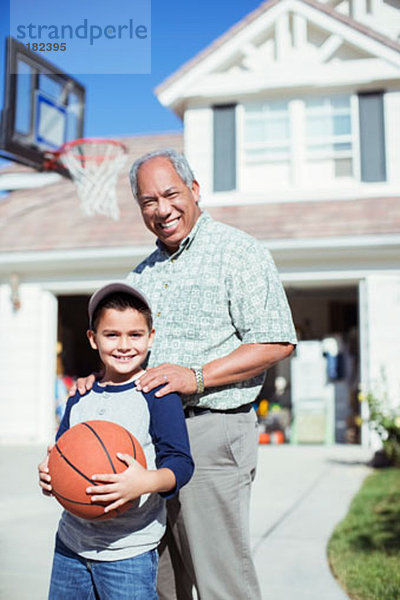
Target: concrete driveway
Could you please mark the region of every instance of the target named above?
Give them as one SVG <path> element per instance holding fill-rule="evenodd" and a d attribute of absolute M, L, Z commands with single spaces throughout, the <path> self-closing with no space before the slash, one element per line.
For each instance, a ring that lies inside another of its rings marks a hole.
<path fill-rule="evenodd" d="M 346 513 L 351 499 L 370 470 L 365 464 L 371 453 L 357 446 L 281 446 L 260 446 L 259 463 L 252 502 L 251 517 L 251 531 L 256 564 L 263 592 L 263 600 L 343 600 L 347 598 L 330 573 L 326 557 L 326 544 L 335 525 Z M 53 542 L 60 510 L 55 500 L 41 495 L 37 482 L 37 466 L 45 452 L 45 448 L 37 446 L 1 446 L 0 451 L 0 472 L 2 484 L 0 503 L 0 600 L 45 600 L 47 596 L 48 580 L 51 566 Z"/>

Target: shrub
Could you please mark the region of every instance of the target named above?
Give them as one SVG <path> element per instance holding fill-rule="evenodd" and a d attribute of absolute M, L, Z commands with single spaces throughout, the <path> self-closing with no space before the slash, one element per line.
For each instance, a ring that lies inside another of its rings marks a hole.
<path fill-rule="evenodd" d="M 388 460 L 389 464 L 400 468 L 400 410 L 390 407 L 386 398 L 383 400 L 378 399 L 374 394 L 369 393 L 365 396 L 360 393 L 360 400 L 367 402 L 369 410 L 369 416 L 368 421 L 370 428 L 378 434 L 382 442 L 384 453 Z"/>

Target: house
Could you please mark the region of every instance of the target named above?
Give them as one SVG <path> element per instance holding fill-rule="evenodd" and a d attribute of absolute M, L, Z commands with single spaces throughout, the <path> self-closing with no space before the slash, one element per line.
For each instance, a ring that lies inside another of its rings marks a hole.
<path fill-rule="evenodd" d="M 395 402 L 400 400 L 400 382 L 396 365 L 400 352 L 396 333 L 400 322 L 400 243 L 399 231 L 400 160 L 399 145 L 400 107 L 400 5 L 382 0 L 335 0 L 322 3 L 311 0 L 271 0 L 263 4 L 159 86 L 157 91 L 160 101 L 184 120 L 185 151 L 203 186 L 203 194 L 222 220 L 232 221 L 267 242 L 277 261 L 287 290 L 301 339 L 322 340 L 322 344 L 301 343 L 291 369 L 291 399 L 297 410 L 297 437 L 315 442 L 313 429 L 325 429 L 325 439 L 340 441 L 357 435 L 355 424 L 367 407 L 358 405 L 357 389 L 373 390 Z M 346 373 L 327 383 L 322 354 L 347 362 Z M 369 435 L 364 425 L 363 439 Z"/>
<path fill-rule="evenodd" d="M 322 3 L 314 0 L 271 0 L 263 4 L 161 84 L 156 91 L 160 102 L 183 119 L 184 133 L 127 138 L 131 159 L 147 150 L 168 146 L 184 149 L 202 187 L 202 205 L 217 219 L 247 231 L 267 244 L 277 264 L 291 304 L 300 341 L 296 357 L 281 364 L 271 371 L 264 390 L 267 399 L 276 399 L 293 408 L 293 441 L 369 441 L 365 425 L 360 428 L 359 384 L 366 390 L 380 386 L 394 403 L 399 400 L 400 378 L 398 371 L 400 311 L 400 93 L 400 10 L 395 3 L 382 0 L 347 0 Z M 82 344 L 85 328 L 84 309 L 88 294 L 106 280 L 120 278 L 151 251 L 154 241 L 142 225 L 128 185 L 126 166 L 118 182 L 121 220 L 114 223 L 103 217 L 84 218 L 73 204 L 77 197 L 72 182 L 63 180 L 39 189 L 14 192 L 0 202 L 0 349 L 4 383 L 0 392 L 0 441 L 46 441 L 54 428 L 54 385 L 57 362 L 56 341 L 63 342 L 58 357 L 70 375 L 94 366 Z"/>

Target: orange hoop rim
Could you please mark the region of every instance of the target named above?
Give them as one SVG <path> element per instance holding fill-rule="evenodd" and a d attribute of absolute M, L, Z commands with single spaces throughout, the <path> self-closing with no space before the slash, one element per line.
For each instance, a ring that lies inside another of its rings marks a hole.
<path fill-rule="evenodd" d="M 85 144 L 103 144 L 110 145 L 121 148 L 124 154 L 128 154 L 128 148 L 124 143 L 118 140 L 107 138 L 99 138 L 92 137 L 88 138 L 81 138 L 69 141 L 65 143 L 57 150 L 52 152 L 50 150 L 47 154 L 46 160 L 44 164 L 45 169 L 51 170 L 56 168 L 56 164 L 60 156 L 67 153 L 77 146 Z M 107 157 L 102 153 L 95 155 L 87 155 L 80 153 L 82 154 L 73 154 L 77 160 L 89 162 L 90 161 L 97 161 L 105 159 L 108 160 L 114 160 L 116 156 L 111 156 Z"/>

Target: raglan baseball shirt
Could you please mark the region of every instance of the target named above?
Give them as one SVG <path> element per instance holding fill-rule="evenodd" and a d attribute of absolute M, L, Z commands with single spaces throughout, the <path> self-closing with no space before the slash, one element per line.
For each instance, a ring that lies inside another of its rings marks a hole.
<path fill-rule="evenodd" d="M 130 558 L 156 548 L 165 530 L 166 517 L 165 499 L 174 496 L 190 479 L 194 469 L 180 397 L 176 394 L 170 394 L 160 398 L 155 397 L 156 389 L 146 393 L 137 390 L 134 381 L 119 385 L 107 385 L 103 386 L 96 382 L 91 390 L 82 396 L 78 392 L 68 400 L 65 413 L 56 436 L 56 440 L 69 428 L 81 422 L 92 420 L 105 420 L 114 422 L 126 428 L 137 438 L 144 451 L 148 469 L 167 467 L 173 471 L 176 478 L 176 487 L 170 493 L 148 494 L 141 496 L 139 505 L 112 519 L 104 521 L 93 521 L 79 518 L 66 511 L 63 512 L 58 529 L 58 534 L 63 543 L 73 551 L 87 559 L 109 561 Z"/>

